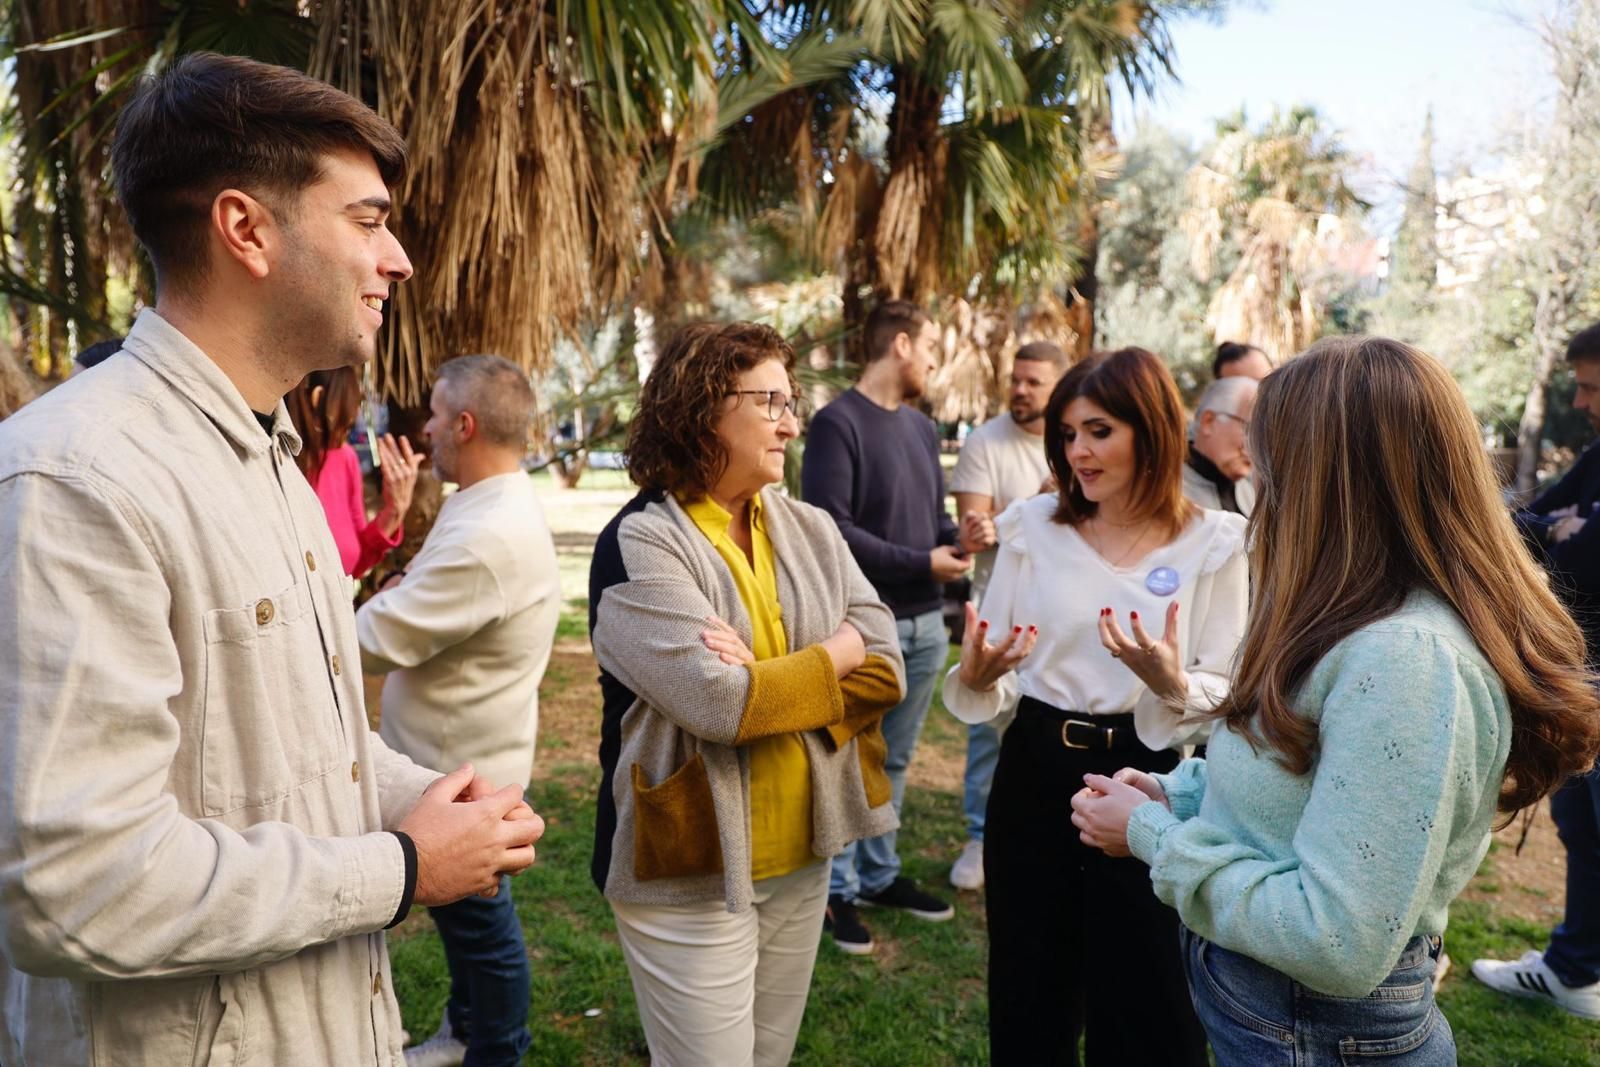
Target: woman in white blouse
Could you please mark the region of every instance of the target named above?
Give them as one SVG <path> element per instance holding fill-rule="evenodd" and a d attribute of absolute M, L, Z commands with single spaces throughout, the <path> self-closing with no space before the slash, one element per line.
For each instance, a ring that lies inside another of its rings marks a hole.
<path fill-rule="evenodd" d="M 1242 517 L 1193 507 L 1181 495 L 1186 420 L 1175 385 L 1157 356 L 1131 347 L 1091 358 L 1071 369 L 1053 392 L 1046 414 L 1046 456 L 1061 491 L 1015 503 L 995 521 L 1001 547 L 980 612 L 969 608 L 962 660 L 945 679 L 944 702 L 962 722 L 1010 719 L 993 782 L 986 821 L 985 868 L 989 936 L 990 1044 L 993 1064 L 1076 1064 L 1079 1037 L 1087 1028 L 1088 1065 L 1148 1063 L 1202 1067 L 1206 1062 L 1204 1036 L 1189 1003 L 1174 914 L 1155 898 L 1144 865 L 1084 846 L 1070 820 L 1070 800 L 1088 773 L 1108 775 L 1125 766 L 1160 772 L 1176 766 L 1182 745 L 1203 742 L 1208 725 L 1203 715 L 1226 694 L 1230 665 L 1243 633 L 1249 592 Z"/>

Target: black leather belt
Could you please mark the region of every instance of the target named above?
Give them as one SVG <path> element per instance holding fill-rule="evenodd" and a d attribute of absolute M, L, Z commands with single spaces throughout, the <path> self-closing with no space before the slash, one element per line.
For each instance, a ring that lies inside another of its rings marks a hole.
<path fill-rule="evenodd" d="M 1093 715 L 1060 709 L 1031 697 L 1023 696 L 1018 705 L 1018 719 L 1035 718 L 1059 724 L 1059 735 L 1062 746 L 1070 749 L 1092 751 L 1116 751 L 1139 746 L 1132 712 Z"/>

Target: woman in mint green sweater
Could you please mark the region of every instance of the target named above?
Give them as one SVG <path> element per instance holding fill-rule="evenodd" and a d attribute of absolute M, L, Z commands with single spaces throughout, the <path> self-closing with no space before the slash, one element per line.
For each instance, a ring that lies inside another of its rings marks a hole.
<path fill-rule="evenodd" d="M 1126 770 L 1111 779 L 1091 775 L 1073 802 L 1073 820 L 1086 843 L 1148 862 L 1157 896 L 1178 910 L 1192 997 L 1222 1067 L 1314 1066 L 1372 1056 L 1413 1066 L 1455 1063 L 1454 1038 L 1433 1002 L 1432 983 L 1450 902 L 1473 874 L 1486 850 L 1496 812 L 1509 817 L 1594 763 L 1600 744 L 1600 704 L 1585 665 L 1583 639 L 1520 542 L 1502 505 L 1469 409 L 1450 375 L 1430 357 L 1395 341 L 1356 337 L 1322 340 L 1263 381 L 1249 431 L 1259 497 L 1251 528 L 1254 604 L 1235 678 L 1205 760 L 1187 760 L 1166 776 Z"/>

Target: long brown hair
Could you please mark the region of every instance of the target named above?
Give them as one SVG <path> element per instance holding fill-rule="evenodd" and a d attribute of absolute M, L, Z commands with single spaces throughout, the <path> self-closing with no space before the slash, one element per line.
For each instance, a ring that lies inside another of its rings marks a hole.
<path fill-rule="evenodd" d="M 1290 699 L 1318 661 L 1345 636 L 1397 610 L 1411 590 L 1429 589 L 1451 605 L 1506 688 L 1512 715 L 1512 740 L 1498 807 L 1511 814 L 1547 795 L 1569 775 L 1590 769 L 1600 748 L 1600 702 L 1585 663 L 1584 638 L 1521 541 L 1499 495 L 1474 419 L 1458 387 L 1440 363 L 1412 347 L 1380 337 L 1341 337 L 1324 339 L 1262 380 L 1249 430 L 1258 498 L 1250 521 L 1253 606 L 1232 691 L 1217 713 L 1254 746 L 1265 745 L 1292 774 L 1309 772 L 1318 735 L 1315 724 L 1291 710 Z"/>
<path fill-rule="evenodd" d="M 302 440 L 302 446 L 295 461 L 307 479 L 315 485 L 327 453 L 342 443 L 354 425 L 359 409 L 361 394 L 355 371 L 349 367 L 313 371 L 284 398 L 289 414 Z M 313 391 L 319 388 L 322 393 L 313 400 Z"/>
<path fill-rule="evenodd" d="M 1130 347 L 1110 352 L 1094 353 L 1068 370 L 1053 390 L 1045 411 L 1045 446 L 1047 463 L 1060 489 L 1054 521 L 1073 526 L 1097 514 L 1097 505 L 1083 494 L 1067 458 L 1068 447 L 1062 425 L 1066 409 L 1076 398 L 1085 398 L 1132 427 L 1135 441 L 1135 474 L 1129 511 L 1136 518 L 1157 520 L 1171 538 L 1181 532 L 1194 508 L 1182 495 L 1182 470 L 1186 449 L 1185 414 L 1175 382 L 1160 359 L 1143 348 Z"/>

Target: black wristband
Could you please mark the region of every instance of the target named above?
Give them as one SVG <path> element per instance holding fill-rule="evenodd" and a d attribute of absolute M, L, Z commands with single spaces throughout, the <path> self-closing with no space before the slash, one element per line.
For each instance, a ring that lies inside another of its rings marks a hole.
<path fill-rule="evenodd" d="M 383 929 L 394 928 L 405 919 L 413 904 L 418 874 L 418 861 L 414 843 L 407 833 L 396 831 L 389 831 L 397 838 L 401 845 L 404 856 L 405 875 L 403 892 L 398 909 L 394 917 Z"/>

